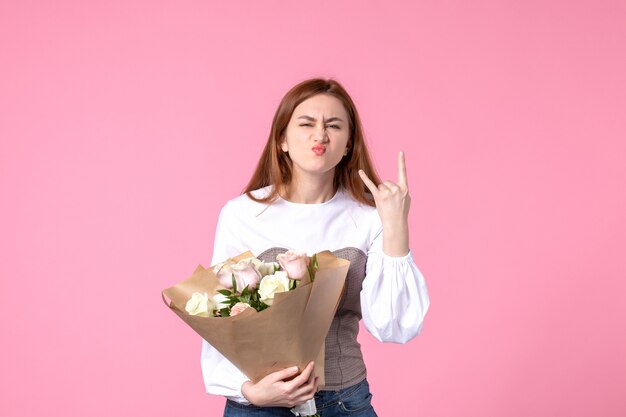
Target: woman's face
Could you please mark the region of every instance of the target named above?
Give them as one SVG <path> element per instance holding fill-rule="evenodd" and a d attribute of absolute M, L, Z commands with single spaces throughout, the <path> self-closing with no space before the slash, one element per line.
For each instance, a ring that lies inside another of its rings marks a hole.
<path fill-rule="evenodd" d="M 282 150 L 288 153 L 293 163 L 293 172 L 294 178 L 309 175 L 328 177 L 332 181 L 334 169 L 347 152 L 349 148 L 350 131 L 347 113 L 341 101 L 333 96 L 326 94 L 319 94 L 304 101 L 295 108 L 285 132 L 281 145 Z"/>

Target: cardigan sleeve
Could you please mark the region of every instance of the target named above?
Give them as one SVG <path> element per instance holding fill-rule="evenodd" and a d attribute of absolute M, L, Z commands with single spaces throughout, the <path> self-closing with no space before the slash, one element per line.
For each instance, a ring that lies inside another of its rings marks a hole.
<path fill-rule="evenodd" d="M 411 252 L 401 257 L 392 257 L 385 254 L 382 249 L 382 228 L 381 226 L 368 251 L 368 257 L 366 267 L 366 275 L 364 279 L 360 296 L 363 321 L 368 331 L 377 339 L 384 342 L 406 343 L 420 333 L 430 302 L 424 278 L 414 261 Z"/>

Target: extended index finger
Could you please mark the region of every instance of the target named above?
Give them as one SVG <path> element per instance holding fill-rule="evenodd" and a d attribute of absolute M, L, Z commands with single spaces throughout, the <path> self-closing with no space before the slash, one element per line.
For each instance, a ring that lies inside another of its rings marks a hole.
<path fill-rule="evenodd" d="M 408 184 L 406 168 L 405 154 L 401 151 L 398 156 L 398 184 L 403 186 L 408 187 Z"/>

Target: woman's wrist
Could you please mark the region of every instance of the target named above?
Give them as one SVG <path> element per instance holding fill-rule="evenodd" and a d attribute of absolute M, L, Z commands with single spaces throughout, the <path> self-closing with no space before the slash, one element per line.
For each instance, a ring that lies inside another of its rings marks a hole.
<path fill-rule="evenodd" d="M 409 240 L 408 225 L 399 224 L 393 225 L 383 225 L 383 252 L 387 255 L 393 257 L 401 257 L 406 255 L 409 251 Z"/>
<path fill-rule="evenodd" d="M 242 394 L 251 404 L 256 405 L 256 397 L 254 393 L 254 385 L 249 379 L 242 384 L 241 388 L 241 392 Z"/>

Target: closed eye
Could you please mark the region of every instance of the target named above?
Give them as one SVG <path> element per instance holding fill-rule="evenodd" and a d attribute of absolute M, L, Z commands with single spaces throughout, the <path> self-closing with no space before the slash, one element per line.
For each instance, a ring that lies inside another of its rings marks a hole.
<path fill-rule="evenodd" d="M 326 125 L 326 128 L 336 129 L 337 130 L 341 129 L 341 126 L 340 126 L 336 124 L 332 124 L 330 125 Z"/>

